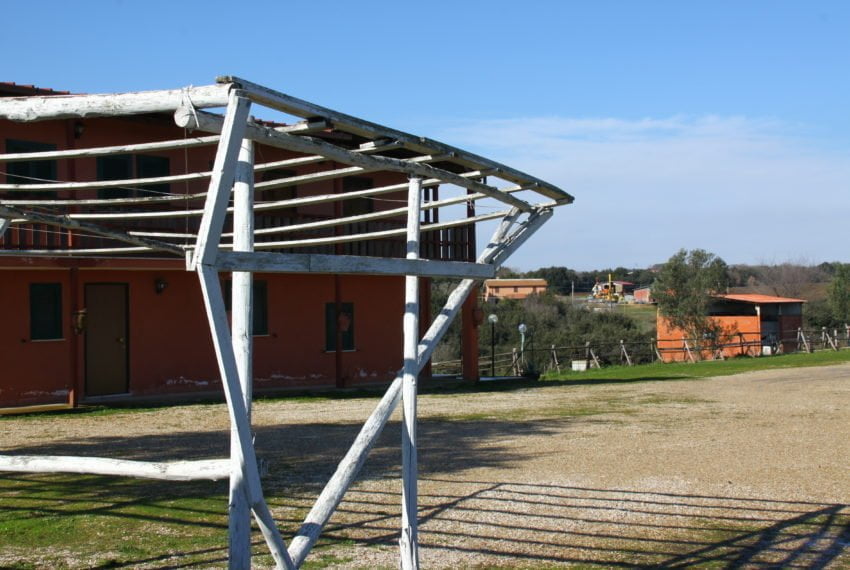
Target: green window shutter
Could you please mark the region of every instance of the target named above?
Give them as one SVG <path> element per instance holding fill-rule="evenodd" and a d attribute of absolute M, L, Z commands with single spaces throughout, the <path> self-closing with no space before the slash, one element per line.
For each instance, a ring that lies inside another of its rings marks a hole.
<path fill-rule="evenodd" d="M 32 283 L 30 287 L 30 336 L 32 340 L 51 340 L 64 338 L 62 327 L 62 294 L 61 283 Z"/>

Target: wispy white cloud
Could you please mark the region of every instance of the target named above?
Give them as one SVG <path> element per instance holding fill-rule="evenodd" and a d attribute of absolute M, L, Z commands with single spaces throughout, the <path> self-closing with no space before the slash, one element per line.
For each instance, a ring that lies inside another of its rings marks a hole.
<path fill-rule="evenodd" d="M 709 249 L 731 262 L 754 263 L 765 260 L 850 260 L 850 250 L 843 235 L 850 203 L 850 148 L 832 147 L 810 138 L 804 126 L 769 119 L 711 116 L 693 117 L 677 116 L 631 120 L 614 118 L 580 119 L 555 117 L 484 121 L 450 125 L 437 134 L 439 138 L 501 161 L 559 185 L 576 196 L 576 204 L 560 209 L 554 222 L 547 225 L 514 262 L 525 269 L 552 264 L 586 268 L 621 265 L 646 265 L 664 260 L 681 247 Z"/>

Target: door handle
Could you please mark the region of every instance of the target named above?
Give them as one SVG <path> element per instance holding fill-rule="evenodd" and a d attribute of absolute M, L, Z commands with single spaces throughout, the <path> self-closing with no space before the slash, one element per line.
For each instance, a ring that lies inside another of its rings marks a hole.
<path fill-rule="evenodd" d="M 115 341 L 121 344 L 125 344 L 125 338 L 123 337 L 117 337 Z"/>

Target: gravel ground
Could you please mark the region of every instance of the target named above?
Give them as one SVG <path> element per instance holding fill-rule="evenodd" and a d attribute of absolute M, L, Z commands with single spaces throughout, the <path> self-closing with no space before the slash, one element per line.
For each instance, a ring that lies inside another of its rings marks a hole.
<path fill-rule="evenodd" d="M 850 364 L 832 367 L 776 370 L 700 380 L 533 387 L 505 392 L 422 396 L 419 401 L 421 566 L 425 568 L 526 568 L 583 566 L 620 567 L 850 568 Z M 101 455 L 153 459 L 225 455 L 227 420 L 222 405 L 195 405 L 116 416 L 63 416 L 61 432 L 54 417 L 6 421 L 0 449 L 9 452 Z M 259 401 L 254 412 L 258 453 L 270 463 L 265 489 L 285 536 L 290 534 L 377 400 L 365 398 L 328 401 Z M 328 526 L 319 555 L 329 567 L 353 568 L 396 567 L 399 514 L 399 424 L 396 416 L 375 448 L 361 477 Z"/>

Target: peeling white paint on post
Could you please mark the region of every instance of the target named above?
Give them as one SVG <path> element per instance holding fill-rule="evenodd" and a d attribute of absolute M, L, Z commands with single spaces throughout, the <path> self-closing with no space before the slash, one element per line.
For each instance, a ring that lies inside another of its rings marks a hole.
<path fill-rule="evenodd" d="M 181 89 L 122 93 L 79 95 L 58 95 L 5 98 L 0 109 L 0 117 L 16 121 L 39 121 L 51 119 L 82 118 L 172 112 L 188 100 L 195 107 L 220 107 L 227 103 L 229 85 L 211 85 Z"/>
<path fill-rule="evenodd" d="M 253 374 L 252 365 L 253 344 L 252 340 L 253 300 L 252 273 L 248 271 L 232 271 L 232 345 L 236 360 L 240 386 L 249 426 L 251 425 L 252 385 Z M 232 470 L 230 482 L 229 525 L 229 569 L 247 569 L 251 567 L 251 517 L 245 485 L 245 474 L 242 469 L 241 456 L 237 451 L 239 443 L 238 433 L 232 425 L 231 432 L 231 448 Z M 238 158 L 234 188 L 233 241 L 234 251 L 253 252 L 253 236 L 254 152 L 252 140 L 243 139 Z"/>
<path fill-rule="evenodd" d="M 404 570 L 414 570 L 418 568 L 418 503 L 417 480 L 418 474 L 416 432 L 417 385 L 418 368 L 417 363 L 419 296 L 418 276 L 408 274 L 405 278 L 405 312 L 403 318 L 403 347 L 404 357 L 402 398 L 403 404 L 402 445 L 402 522 L 400 542 L 401 565 Z M 411 177 L 409 183 L 407 223 L 407 245 L 406 260 L 415 260 L 419 258 L 420 234 L 421 177 Z"/>
<path fill-rule="evenodd" d="M 10 226 L 11 224 L 11 220 L 7 218 L 0 218 L 0 238 L 2 238 L 5 233 Z"/>
<path fill-rule="evenodd" d="M 66 456 L 0 456 L 0 471 L 34 473 L 67 473 L 118 476 L 174 481 L 219 480 L 227 478 L 230 473 L 230 462 L 226 459 L 162 462 L 151 462 L 92 457 Z"/>
<path fill-rule="evenodd" d="M 251 102 L 240 96 L 237 91 L 231 92 L 213 168 L 203 215 L 198 233 L 198 239 L 192 265 L 193 270 L 199 263 L 210 265 L 214 263 L 222 232 L 231 190 L 234 182 L 238 154 L 246 127 Z"/>

